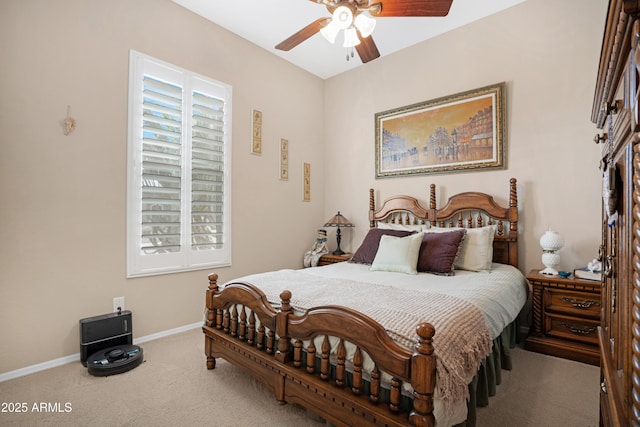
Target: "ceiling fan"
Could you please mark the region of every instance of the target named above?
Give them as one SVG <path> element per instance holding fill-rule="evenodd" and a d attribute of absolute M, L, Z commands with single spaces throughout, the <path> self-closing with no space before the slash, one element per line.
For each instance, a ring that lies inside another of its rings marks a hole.
<path fill-rule="evenodd" d="M 334 43 L 338 33 L 344 30 L 344 47 L 349 48 L 352 57 L 354 47 L 362 62 L 366 63 L 381 56 L 371 35 L 375 26 L 375 21 L 372 17 L 434 17 L 447 16 L 453 0 L 310 0 L 326 7 L 331 16 L 318 19 L 275 46 L 279 50 L 288 51 L 297 46 L 312 36 L 319 32 L 330 42 Z"/>

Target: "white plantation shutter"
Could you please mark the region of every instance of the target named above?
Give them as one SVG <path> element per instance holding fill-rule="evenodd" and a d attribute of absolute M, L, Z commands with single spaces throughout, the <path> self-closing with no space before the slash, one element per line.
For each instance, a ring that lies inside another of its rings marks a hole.
<path fill-rule="evenodd" d="M 178 86 L 157 80 L 148 76 L 143 76 L 142 150 L 142 161 L 140 250 L 144 254 L 179 252 L 181 248 L 181 223 L 182 219 L 181 204 L 182 182 L 182 89 Z"/>
<path fill-rule="evenodd" d="M 130 71 L 129 166 L 127 213 L 127 249 L 128 277 L 230 265 L 230 123 L 231 87 L 136 52 L 131 51 Z"/>
<path fill-rule="evenodd" d="M 224 172 L 225 168 L 224 157 L 224 101 L 195 91 L 192 95 L 192 123 L 191 216 L 191 244 L 193 250 L 209 250 L 222 248 L 224 243 Z"/>

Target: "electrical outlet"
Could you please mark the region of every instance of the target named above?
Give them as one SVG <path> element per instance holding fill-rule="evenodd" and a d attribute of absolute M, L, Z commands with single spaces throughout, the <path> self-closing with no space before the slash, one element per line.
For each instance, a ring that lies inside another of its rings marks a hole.
<path fill-rule="evenodd" d="M 125 305 L 124 307 L 125 302 L 125 298 L 123 296 L 121 297 L 117 297 L 113 298 L 113 312 L 118 312 L 118 308 L 119 309 L 123 311 L 125 310 Z"/>

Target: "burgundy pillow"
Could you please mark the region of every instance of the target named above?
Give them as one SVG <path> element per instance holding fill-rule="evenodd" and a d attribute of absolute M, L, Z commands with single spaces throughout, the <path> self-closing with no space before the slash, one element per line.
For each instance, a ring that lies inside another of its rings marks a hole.
<path fill-rule="evenodd" d="M 382 229 L 374 228 L 369 230 L 361 245 L 354 254 L 349 262 L 371 265 L 377 253 L 380 241 L 382 235 L 389 235 L 399 237 L 403 237 L 415 233 L 415 231 Z"/>
<path fill-rule="evenodd" d="M 425 233 L 420 247 L 417 268 L 418 272 L 428 272 L 443 275 L 454 275 L 454 264 L 458 254 L 460 246 L 466 234 L 466 230 L 455 230 L 455 231 L 440 233 Z"/>

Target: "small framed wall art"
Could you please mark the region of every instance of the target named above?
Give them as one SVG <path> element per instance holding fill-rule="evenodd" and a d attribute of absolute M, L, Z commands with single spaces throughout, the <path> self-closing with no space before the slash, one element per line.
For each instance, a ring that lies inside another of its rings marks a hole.
<path fill-rule="evenodd" d="M 262 155 L 262 112 L 256 109 L 252 109 L 252 126 L 251 149 L 251 154 Z"/>
<path fill-rule="evenodd" d="M 310 189 L 311 183 L 310 179 L 311 173 L 311 167 L 310 163 L 303 163 L 303 201 L 311 201 L 311 194 Z"/>
<path fill-rule="evenodd" d="M 289 174 L 289 152 L 288 154 L 289 143 L 287 139 L 281 138 L 280 143 L 280 159 L 279 163 L 280 175 L 280 180 L 288 180 Z"/>

